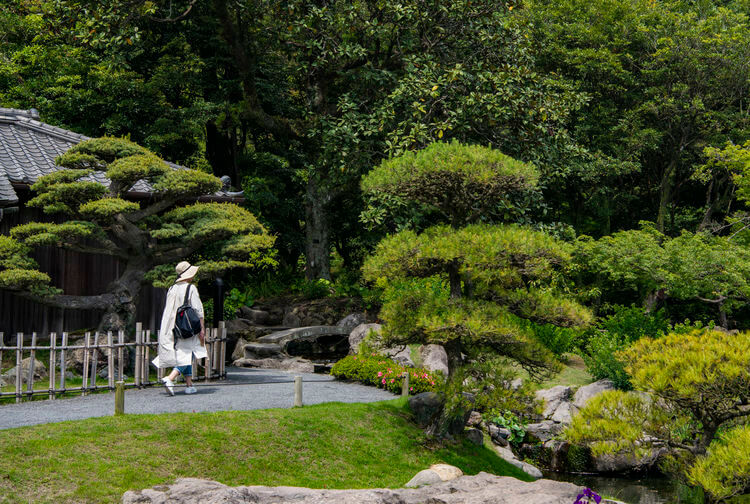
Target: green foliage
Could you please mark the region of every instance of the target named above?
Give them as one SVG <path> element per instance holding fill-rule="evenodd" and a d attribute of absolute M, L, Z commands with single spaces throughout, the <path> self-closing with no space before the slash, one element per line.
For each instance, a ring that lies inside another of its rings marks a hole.
<path fill-rule="evenodd" d="M 121 214 L 125 214 L 136 211 L 140 209 L 138 203 L 126 201 L 120 198 L 104 198 L 102 199 L 90 201 L 80 206 L 79 211 L 81 215 L 89 219 L 104 222 L 111 221 L 115 215 Z"/>
<path fill-rule="evenodd" d="M 744 425 L 729 430 L 711 444 L 707 454 L 698 458 L 695 463 L 688 471 L 688 478 L 691 483 L 700 486 L 715 499 L 720 501 L 746 492 L 750 484 L 750 426 Z"/>
<path fill-rule="evenodd" d="M 109 166 L 113 164 L 116 166 L 115 173 L 122 173 L 121 169 L 116 167 L 126 168 L 123 166 L 114 162 L 124 158 L 135 157 L 139 163 L 147 164 L 146 160 L 151 154 L 147 149 L 125 138 L 120 138 L 105 136 L 98 138 L 94 138 L 80 142 L 66 151 L 66 153 L 58 157 L 56 161 L 59 166 L 68 167 L 70 162 L 80 159 L 80 156 L 90 156 L 90 158 L 96 159 L 100 170 L 104 171 Z"/>
<path fill-rule="evenodd" d="M 8 268 L 0 271 L 0 288 L 14 290 L 26 290 L 34 292 L 49 285 L 50 281 L 50 277 L 45 273 L 36 270 L 15 268 Z"/>
<path fill-rule="evenodd" d="M 232 288 L 224 300 L 224 320 L 232 320 L 237 318 L 239 309 L 244 306 L 250 307 L 254 304 L 254 300 L 251 289 L 241 290 L 236 288 Z"/>
<path fill-rule="evenodd" d="M 576 328 L 562 327 L 547 323 L 543 324 L 538 324 L 527 320 L 521 319 L 519 322 L 521 326 L 533 332 L 535 338 L 555 355 L 560 357 L 577 349 L 580 342 L 580 330 Z"/>
<path fill-rule="evenodd" d="M 509 442 L 515 445 L 519 444 L 524 440 L 526 433 L 525 425 L 521 419 L 512 412 L 508 410 L 502 411 L 495 410 L 489 412 L 489 421 L 501 427 L 508 429 L 511 433 L 508 439 Z"/>
<path fill-rule="evenodd" d="M 417 152 L 408 152 L 398 157 L 387 160 L 363 178 L 362 187 L 365 192 L 389 195 L 435 207 L 454 225 L 474 222 L 481 216 L 503 204 L 515 193 L 521 193 L 534 189 L 538 182 L 539 172 L 532 166 L 509 157 L 494 149 L 478 146 L 465 146 L 454 141 L 450 143 L 436 142 Z"/>
<path fill-rule="evenodd" d="M 154 181 L 168 173 L 171 169 L 166 163 L 153 154 L 136 154 L 126 157 L 120 157 L 111 163 L 108 167 L 106 173 L 109 179 L 116 182 L 126 189 L 128 189 L 139 180 L 143 180 Z"/>
<path fill-rule="evenodd" d="M 32 269 L 36 267 L 36 262 L 28 256 L 30 250 L 28 246 L 9 236 L 0 235 L 0 267 L 6 269 Z"/>
<path fill-rule="evenodd" d="M 170 170 L 154 181 L 153 186 L 155 191 L 169 195 L 196 196 L 216 193 L 221 187 L 221 181 L 211 174 L 196 170 Z"/>
<path fill-rule="evenodd" d="M 611 380 L 619 390 L 628 390 L 632 388 L 628 374 L 625 370 L 625 363 L 619 352 L 643 337 L 653 338 L 662 336 L 670 330 L 669 322 L 663 310 L 659 310 L 655 313 L 648 313 L 643 309 L 635 306 L 627 307 L 615 306 L 612 314 L 600 320 L 595 328 L 590 328 L 585 336 L 586 341 L 583 356 L 588 372 L 597 380 L 606 378 Z"/>
<path fill-rule="evenodd" d="M 359 354 L 360 355 L 348 356 L 334 364 L 330 374 L 338 378 L 353 380 L 383 388 L 394 393 L 401 393 L 404 373 L 409 373 L 409 394 L 418 394 L 423 392 L 440 390 L 442 383 L 441 377 L 422 368 L 408 368 L 401 365 L 392 360 L 373 353 L 367 355 Z"/>

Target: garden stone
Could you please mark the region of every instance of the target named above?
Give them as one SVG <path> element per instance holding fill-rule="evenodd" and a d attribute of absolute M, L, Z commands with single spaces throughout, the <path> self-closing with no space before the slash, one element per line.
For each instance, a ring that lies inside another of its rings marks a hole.
<path fill-rule="evenodd" d="M 373 323 L 369 324 L 361 324 L 355 327 L 349 334 L 349 354 L 356 354 L 362 341 L 366 338 L 371 331 L 379 334 L 383 328 L 380 324 Z"/>
<path fill-rule="evenodd" d="M 404 485 L 407 488 L 417 488 L 422 486 L 431 485 L 435 483 L 439 483 L 443 481 L 435 471 L 428 469 L 421 471 L 414 476 L 411 480 Z"/>
<path fill-rule="evenodd" d="M 3 375 L 0 375 L 0 388 L 5 387 L 7 384 Z"/>
<path fill-rule="evenodd" d="M 315 364 L 311 361 L 299 358 L 274 358 L 252 359 L 243 358 L 234 361 L 232 365 L 238 367 L 258 368 L 267 369 L 276 369 L 289 372 L 308 373 L 315 373 Z"/>
<path fill-rule="evenodd" d="M 608 379 L 603 379 L 588 385 L 582 386 L 577 390 L 573 399 L 573 405 L 579 409 L 582 409 L 589 400 L 595 396 L 609 390 L 614 390 L 615 388 L 613 382 Z"/>
<path fill-rule="evenodd" d="M 232 353 L 231 356 L 232 361 L 246 357 L 245 356 L 245 346 L 249 342 L 242 337 L 239 337 Z"/>
<path fill-rule="evenodd" d="M 647 471 L 654 467 L 661 456 L 665 454 L 667 450 L 664 448 L 651 450 L 648 454 L 641 457 L 635 457 L 630 454 L 623 453 L 592 455 L 593 467 L 596 472 L 605 473 L 616 473 L 620 474 L 624 473 L 643 472 Z"/>
<path fill-rule="evenodd" d="M 190 478 L 181 478 L 173 483 L 139 491 L 128 491 L 123 495 L 122 504 L 238 504 L 243 503 L 272 504 L 426 504 L 572 504 L 584 488 L 570 483 L 542 479 L 532 482 L 524 482 L 512 477 L 497 476 L 481 472 L 472 476 L 463 476 L 447 481 L 441 481 L 418 488 L 340 490 L 253 486 L 247 487 L 229 487 L 217 482 Z M 603 504 L 611 502 L 603 500 Z"/>
<path fill-rule="evenodd" d="M 247 359 L 253 359 L 269 357 L 278 357 L 282 352 L 282 348 L 280 345 L 273 343 L 259 343 L 254 342 L 245 344 L 244 349 L 243 357 Z"/>
<path fill-rule="evenodd" d="M 363 313 L 355 313 L 348 315 L 336 323 L 336 326 L 346 328 L 350 332 L 358 326 L 367 322 L 366 317 Z"/>
<path fill-rule="evenodd" d="M 276 351 L 275 347 L 258 347 L 252 350 L 249 345 L 260 344 L 274 344 L 280 346 L 280 352 L 289 356 L 310 359 L 319 359 L 336 360 L 347 355 L 349 349 L 348 330 L 335 326 L 307 326 L 299 328 L 293 328 L 266 335 L 258 339 L 258 343 L 251 343 L 245 346 L 246 351 L 262 357 Z M 253 355 L 246 354 L 246 358 L 253 358 Z"/>
<path fill-rule="evenodd" d="M 469 418 L 467 422 L 467 426 L 471 427 L 475 427 L 481 425 L 482 421 L 482 416 L 480 412 L 473 410 L 475 411 L 471 411 Z"/>
<path fill-rule="evenodd" d="M 34 358 L 34 371 L 33 382 L 48 377 L 47 367 L 40 361 Z M 31 358 L 29 357 L 21 360 L 21 373 L 22 383 L 26 383 L 28 379 L 29 368 L 31 364 Z M 4 374 L 5 379 L 11 383 L 15 383 L 17 370 L 17 366 L 12 368 Z"/>
<path fill-rule="evenodd" d="M 421 345 L 418 350 L 420 357 L 422 367 L 423 367 L 431 372 L 439 372 L 443 374 L 443 376 L 447 377 L 449 373 L 447 353 L 442 345 L 431 344 L 427 345 Z"/>
<path fill-rule="evenodd" d="M 246 334 L 251 331 L 254 325 L 251 321 L 243 318 L 238 318 L 232 320 L 226 321 L 225 326 L 227 333 L 228 337 L 232 336 L 236 337 L 248 335 Z"/>
<path fill-rule="evenodd" d="M 428 426 L 442 411 L 444 402 L 441 396 L 434 392 L 425 392 L 409 397 L 408 402 L 409 406 L 415 417 L 415 422 L 422 428 Z"/>
<path fill-rule="evenodd" d="M 560 423 L 567 425 L 572 422 L 572 416 L 578 412 L 577 408 L 568 402 L 562 402 L 555 411 L 551 418 L 552 421 Z"/>
<path fill-rule="evenodd" d="M 247 306 L 243 306 L 239 308 L 240 316 L 242 319 L 246 319 L 253 324 L 258 325 L 266 325 L 270 317 L 268 312 L 263 310 L 254 309 Z"/>
<path fill-rule="evenodd" d="M 82 375 L 84 358 L 84 348 L 72 350 L 66 352 L 66 365 Z M 101 366 L 108 366 L 108 357 L 111 349 L 107 348 L 100 348 L 97 354 L 97 369 Z M 126 347 L 123 353 L 123 368 L 128 369 L 130 363 L 135 361 L 131 357 L 131 352 L 134 352 L 134 347 Z M 114 364 L 119 367 L 119 353 L 117 347 L 114 350 Z M 84 346 L 86 340 L 80 339 L 72 343 L 73 346 Z M 100 333 L 99 340 L 99 344 L 106 344 L 107 338 L 106 334 L 102 335 Z M 92 335 L 89 343 L 93 346 L 94 338 Z M 89 354 L 89 359 L 93 358 L 93 353 L 90 349 Z M 113 341 L 116 342 L 117 338 L 113 336 Z M 89 366 L 91 361 L 89 360 Z"/>
<path fill-rule="evenodd" d="M 301 327 L 302 324 L 299 316 L 293 312 L 290 311 L 285 313 L 282 321 L 282 325 L 292 328 Z"/>
<path fill-rule="evenodd" d="M 525 472 L 527 474 L 535 478 L 542 478 L 543 474 L 539 469 L 531 464 L 518 460 L 514 453 L 508 448 L 497 446 L 495 446 L 495 450 L 498 455 L 506 461 Z"/>
<path fill-rule="evenodd" d="M 411 351 L 409 346 L 404 345 L 404 346 L 386 349 L 383 351 L 386 356 L 401 365 L 405 367 L 414 367 L 414 363 L 411 358 Z"/>
<path fill-rule="evenodd" d="M 559 385 L 548 389 L 538 390 L 535 395 L 537 399 L 544 402 L 544 407 L 543 416 L 546 418 L 550 418 L 562 402 L 566 402 L 570 398 L 572 391 L 571 387 L 567 386 Z"/>
<path fill-rule="evenodd" d="M 561 433 L 564 427 L 563 425 L 550 420 L 546 420 L 541 422 L 527 425 L 526 430 L 527 437 L 533 442 L 544 442 L 556 436 Z"/>
<path fill-rule="evenodd" d="M 109 371 L 108 367 L 105 367 L 100 370 L 98 374 L 100 378 L 105 379 L 109 378 Z M 123 374 L 123 378 L 118 378 L 118 373 L 119 369 L 115 366 L 115 368 L 113 371 L 115 381 L 116 380 L 126 380 L 127 376 Z M 73 377 L 71 372 L 70 376 L 66 376 L 66 379 Z M 70 372 L 66 372 L 66 374 Z"/>
<path fill-rule="evenodd" d="M 471 428 L 466 431 L 466 436 L 469 441 L 478 446 L 482 446 L 484 443 L 484 435 L 481 429 Z"/>
<path fill-rule="evenodd" d="M 523 378 L 517 378 L 513 380 L 512 380 L 510 384 L 510 386 L 511 390 L 518 390 L 522 387 L 524 382 Z"/>
<path fill-rule="evenodd" d="M 508 439 L 510 435 L 510 431 L 508 429 L 502 428 L 498 426 L 493 423 L 489 423 L 488 429 L 491 439 L 494 443 L 506 448 L 509 444 Z"/>
<path fill-rule="evenodd" d="M 571 445 L 569 442 L 562 440 L 548 440 L 543 444 L 543 448 L 549 451 L 549 469 L 556 472 L 565 472 L 568 468 L 568 452 Z"/>

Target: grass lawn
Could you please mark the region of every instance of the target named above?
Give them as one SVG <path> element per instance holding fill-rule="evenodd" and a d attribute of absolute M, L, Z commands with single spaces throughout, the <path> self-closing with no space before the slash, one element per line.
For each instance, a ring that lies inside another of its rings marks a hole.
<path fill-rule="evenodd" d="M 138 415 L 98 418 L 0 431 L 0 502 L 118 502 L 124 491 L 173 482 L 177 477 L 196 477 L 216 480 L 229 485 L 282 485 L 329 488 L 401 487 L 419 471 L 439 462 L 455 465 L 470 475 L 482 471 L 530 480 L 526 475 L 497 456 L 488 447 L 477 447 L 466 442 L 444 447 L 430 447 L 419 429 L 408 421 L 409 414 L 404 398 L 391 401 L 366 404 L 332 403 L 301 408 L 233 412 Z"/>

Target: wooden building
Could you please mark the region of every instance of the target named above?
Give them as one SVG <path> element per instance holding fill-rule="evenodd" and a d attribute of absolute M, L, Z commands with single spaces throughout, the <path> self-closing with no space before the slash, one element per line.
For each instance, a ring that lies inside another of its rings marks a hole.
<path fill-rule="evenodd" d="M 60 169 L 54 163 L 55 158 L 88 137 L 40 122 L 37 111 L 0 108 L 0 234 L 7 235 L 13 226 L 27 222 L 51 220 L 39 210 L 25 207 L 25 203 L 33 196 L 30 187 L 41 176 Z M 53 285 L 70 295 L 95 295 L 106 291 L 107 285 L 118 277 L 124 266 L 117 258 L 46 247 L 35 251 L 34 256 L 41 270 L 49 274 Z M 0 331 L 7 334 L 54 331 L 58 332 L 97 327 L 101 316 L 100 310 L 66 310 L 49 307 L 18 297 L 7 291 L 0 290 Z M 143 285 L 135 319 L 144 323 L 144 328 L 157 329 L 161 310 L 165 301 L 166 291 Z M 242 202 L 241 193 L 228 192 L 227 187 L 213 196 L 199 198 L 205 200 Z M 126 197 L 141 199 L 150 195 L 151 187 L 144 181 L 138 181 Z M 98 172 L 93 179 L 108 185 L 108 180 Z M 169 163 L 177 170 L 183 167 Z"/>

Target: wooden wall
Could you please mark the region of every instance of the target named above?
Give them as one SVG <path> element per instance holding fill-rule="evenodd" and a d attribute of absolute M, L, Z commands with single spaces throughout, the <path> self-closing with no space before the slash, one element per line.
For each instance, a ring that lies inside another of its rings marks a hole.
<path fill-rule="evenodd" d="M 49 274 L 53 285 L 62 289 L 66 295 L 95 295 L 104 292 L 108 284 L 118 277 L 124 266 L 118 259 L 107 256 L 87 254 L 48 247 L 35 251 L 34 256 L 41 270 Z M 97 327 L 101 316 L 101 310 L 66 310 L 49 307 L 17 297 L 6 291 L 0 291 L 0 331 L 8 334 L 37 332 L 44 333 L 52 331 L 58 332 Z M 144 285 L 138 304 L 136 319 L 144 324 L 144 329 L 156 330 L 166 297 L 166 290 Z M 0 234 L 9 234 L 10 229 L 17 224 L 50 219 L 37 210 L 22 207 L 18 213 L 5 215 L 0 223 Z"/>

